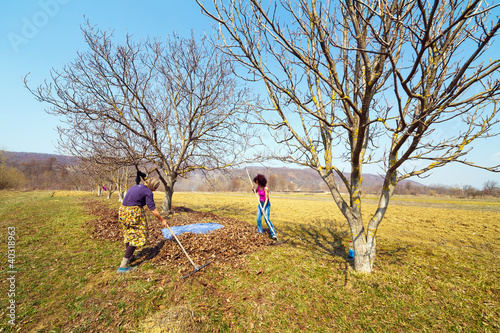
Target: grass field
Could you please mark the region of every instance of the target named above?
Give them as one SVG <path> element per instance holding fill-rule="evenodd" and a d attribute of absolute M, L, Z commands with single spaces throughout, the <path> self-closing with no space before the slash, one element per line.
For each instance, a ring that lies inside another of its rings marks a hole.
<path fill-rule="evenodd" d="M 289 242 L 246 256 L 237 266 L 209 267 L 187 279 L 180 279 L 178 271 L 146 263 L 129 275 L 117 276 L 116 268 L 123 254 L 123 245 L 119 242 L 91 239 L 88 222 L 94 218 L 87 214 L 81 197 L 92 197 L 87 194 L 40 192 L 0 192 L 0 232 L 2 239 L 2 288 L 0 292 L 1 332 L 315 332 L 499 332 L 500 325 L 500 199 L 464 200 L 445 198 L 395 197 L 378 232 L 378 254 L 373 274 L 367 275 L 355 274 L 345 255 L 348 240 L 347 226 L 331 199 L 325 195 L 272 195 L 271 217 L 281 237 Z M 253 224 L 256 206 L 254 194 L 175 193 L 174 205 L 237 218 Z M 9 273 L 8 234 L 15 226 L 15 273 Z M 375 209 L 376 198 L 366 197 L 364 208 L 368 213 Z M 15 301 L 15 327 L 8 323 L 11 300 Z M 93 198 L 118 208 L 117 199 Z M 155 193 L 157 204 L 162 198 L 161 193 Z"/>

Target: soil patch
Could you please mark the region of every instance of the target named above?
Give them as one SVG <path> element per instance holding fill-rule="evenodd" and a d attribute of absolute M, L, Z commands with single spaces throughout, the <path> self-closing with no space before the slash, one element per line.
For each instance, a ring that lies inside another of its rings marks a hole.
<path fill-rule="evenodd" d="M 217 229 L 205 234 L 184 233 L 176 236 L 196 265 L 200 266 L 208 261 L 212 263 L 223 265 L 237 261 L 244 255 L 249 254 L 274 243 L 268 234 L 261 234 L 257 232 L 257 226 L 231 218 L 218 216 L 212 213 L 194 211 L 184 207 L 172 207 L 173 214 L 166 218 L 170 227 L 198 223 L 206 223 L 213 222 L 221 224 L 224 228 Z M 183 274 L 192 271 L 193 267 L 174 238 L 166 241 L 161 231 L 162 226 L 154 216 L 146 209 L 149 235 L 148 240 L 150 246 L 137 250 L 131 262 L 132 266 L 142 264 L 145 260 L 149 260 L 156 265 L 176 266 L 182 268 Z M 97 219 L 90 222 L 93 232 L 90 237 L 100 239 L 115 241 L 123 240 L 121 226 L 118 220 L 118 209 L 111 208 L 106 204 L 93 200 L 85 200 L 86 205 L 90 214 L 97 216 Z"/>

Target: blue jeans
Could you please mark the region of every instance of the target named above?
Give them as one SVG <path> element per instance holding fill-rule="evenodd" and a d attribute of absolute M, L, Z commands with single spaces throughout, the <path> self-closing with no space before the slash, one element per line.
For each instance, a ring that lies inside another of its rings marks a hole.
<path fill-rule="evenodd" d="M 271 205 L 269 200 L 264 208 L 266 224 L 267 224 L 270 230 L 271 236 L 276 236 L 276 233 L 273 225 L 270 220 L 270 209 Z M 257 223 L 258 231 L 263 234 L 262 217 L 262 208 L 260 207 L 263 207 L 265 202 L 261 201 L 259 203 L 257 215 Z"/>

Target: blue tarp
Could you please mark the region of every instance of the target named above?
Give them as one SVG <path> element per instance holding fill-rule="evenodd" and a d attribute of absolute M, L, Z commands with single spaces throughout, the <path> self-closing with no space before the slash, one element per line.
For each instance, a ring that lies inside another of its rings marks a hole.
<path fill-rule="evenodd" d="M 223 225 L 216 223 L 197 223 L 193 224 L 178 226 L 169 227 L 176 236 L 185 232 L 198 233 L 207 233 L 214 230 L 224 227 Z M 164 236 L 167 240 L 172 238 L 172 235 L 168 228 L 161 229 Z"/>

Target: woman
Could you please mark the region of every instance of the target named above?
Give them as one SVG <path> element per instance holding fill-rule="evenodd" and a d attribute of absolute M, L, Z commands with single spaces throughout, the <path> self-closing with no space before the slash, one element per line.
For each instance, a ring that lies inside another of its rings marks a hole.
<path fill-rule="evenodd" d="M 143 185 L 138 184 L 130 188 L 127 192 L 123 200 L 122 205 L 119 210 L 119 220 L 122 226 L 124 241 L 126 248 L 124 257 L 117 272 L 120 273 L 128 273 L 132 268 L 128 266 L 129 261 L 137 247 L 141 247 L 145 245 L 147 241 L 148 232 L 144 209 L 144 206 L 147 205 L 152 214 L 162 223 L 163 227 L 167 227 L 167 222 L 160 214 L 156 208 L 153 197 L 153 191 L 156 191 L 160 183 L 158 179 L 154 178 L 148 178 Z"/>
<path fill-rule="evenodd" d="M 257 188 L 256 192 L 259 197 L 259 205 L 257 213 L 257 225 L 259 233 L 263 233 L 262 220 L 262 212 L 264 209 L 265 215 L 265 219 L 270 231 L 272 239 L 276 239 L 276 232 L 274 227 L 270 220 L 270 208 L 271 206 L 269 198 L 269 190 L 267 186 L 267 180 L 265 176 L 259 173 L 252 181 L 257 184 Z M 254 186 L 252 186 L 252 190 L 255 192 Z"/>

